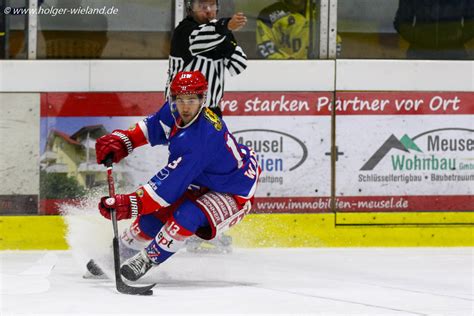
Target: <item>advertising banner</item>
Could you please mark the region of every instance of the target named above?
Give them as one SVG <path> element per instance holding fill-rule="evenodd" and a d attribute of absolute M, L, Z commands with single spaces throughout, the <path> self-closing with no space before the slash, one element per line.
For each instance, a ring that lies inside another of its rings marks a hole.
<path fill-rule="evenodd" d="M 226 123 L 238 142 L 253 148 L 263 171 L 257 189 L 254 212 L 328 212 L 330 191 L 330 112 L 326 109 L 317 110 L 318 103 L 331 99 L 331 93 L 264 92 L 260 93 L 241 92 L 226 94 L 221 105 Z M 138 121 L 158 110 L 164 102 L 163 93 L 44 93 L 41 102 L 41 175 L 45 184 L 54 181 L 53 177 L 62 175 L 62 184 L 68 183 L 74 189 L 64 192 L 44 190 L 42 200 L 47 210 L 46 200 L 73 198 L 77 195 L 83 195 L 105 185 L 104 169 L 95 162 L 95 139 L 115 129 L 126 129 Z M 145 146 L 136 150 L 115 168 L 118 181 L 123 190 L 132 190 L 150 179 L 166 163 L 167 151 L 166 146 Z M 320 204 L 316 210 L 312 205 L 316 200 Z"/>
<path fill-rule="evenodd" d="M 472 197 L 474 185 L 474 93 L 394 92 L 343 92 L 336 95 L 336 141 L 339 153 L 336 170 L 336 191 L 341 204 L 340 211 L 450 211 L 474 211 L 474 201 Z"/>
<path fill-rule="evenodd" d="M 336 164 L 336 193 L 335 206 L 338 211 L 378 212 L 383 211 L 473 211 L 472 191 L 474 186 L 473 131 L 474 93 L 396 92 L 338 92 L 335 99 L 337 159 Z M 331 179 L 331 130 L 332 92 L 227 92 L 221 105 L 227 125 L 238 141 L 256 150 L 262 171 L 253 212 L 260 213 L 313 213 L 330 211 Z M 95 139 L 115 129 L 126 129 L 136 122 L 158 110 L 164 102 L 163 93 L 43 93 L 41 100 L 41 179 L 49 179 L 42 182 L 42 201 L 69 198 L 89 193 L 105 185 L 104 169 L 95 162 Z M 145 146 L 116 166 L 116 173 L 121 190 L 132 190 L 147 181 L 166 163 L 167 148 Z M 67 183 L 64 193 L 46 188 L 56 181 Z"/>

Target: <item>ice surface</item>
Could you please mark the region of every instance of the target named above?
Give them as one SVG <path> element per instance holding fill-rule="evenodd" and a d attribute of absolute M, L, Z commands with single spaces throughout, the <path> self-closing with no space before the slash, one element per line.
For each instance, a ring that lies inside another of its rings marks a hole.
<path fill-rule="evenodd" d="M 1 271 L 1 315 L 30 314 L 124 314 L 129 315 L 146 314 L 163 315 L 183 313 L 190 314 L 247 314 L 392 315 L 473 315 L 473 250 L 469 248 L 363 248 L 362 249 L 236 249 L 231 255 L 198 255 L 181 252 L 154 271 L 143 283 L 155 280 L 159 283 L 150 297 L 128 296 L 117 292 L 112 280 L 88 280 L 81 278 L 85 269 L 70 251 L 0 251 Z"/>
<path fill-rule="evenodd" d="M 281 315 L 285 314 L 332 315 L 474 315 L 473 272 L 473 248 L 350 248 L 236 249 L 230 254 L 192 254 L 182 250 L 166 262 L 148 273 L 140 284 L 158 283 L 152 296 L 131 296 L 117 293 L 114 280 L 82 279 L 87 261 L 92 258 L 104 266 L 108 275 L 113 277 L 111 253 L 112 229 L 110 222 L 97 215 L 95 199 L 90 199 L 82 205 L 63 210 L 68 226 L 67 240 L 71 251 L 0 251 L 0 315 L 37 314 L 49 315 L 56 314 L 108 315 L 235 314 Z M 129 223 L 119 222 L 122 229 Z"/>

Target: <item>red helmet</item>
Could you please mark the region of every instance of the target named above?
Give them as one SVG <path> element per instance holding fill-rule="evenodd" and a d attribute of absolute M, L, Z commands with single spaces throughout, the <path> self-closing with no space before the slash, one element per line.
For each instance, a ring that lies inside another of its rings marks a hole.
<path fill-rule="evenodd" d="M 199 71 L 185 71 L 181 72 L 178 72 L 172 81 L 170 87 L 170 93 L 172 97 L 183 94 L 195 94 L 200 95 L 204 97 L 208 89 L 207 81 L 203 74 Z"/>

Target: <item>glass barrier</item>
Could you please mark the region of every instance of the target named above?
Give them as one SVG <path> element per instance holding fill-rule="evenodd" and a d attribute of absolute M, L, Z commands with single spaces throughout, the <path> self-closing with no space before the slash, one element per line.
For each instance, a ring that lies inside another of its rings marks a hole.
<path fill-rule="evenodd" d="M 175 1 L 164 1 L 142 0 L 131 2 L 123 0 L 114 1 L 104 0 L 38 0 L 38 6 L 35 17 L 38 25 L 37 40 L 37 59 L 85 58 L 118 59 L 148 58 L 161 59 L 168 58 L 172 31 L 175 23 L 174 19 Z M 243 48 L 249 59 L 313 59 L 319 56 L 320 0 L 264 0 L 260 1 L 238 0 L 230 0 L 219 3 L 218 17 L 230 17 L 237 12 L 243 12 L 249 20 L 244 29 L 234 32 L 239 45 Z M 13 9 L 9 14 L 1 14 L 0 26 L 10 30 L 8 43 L 10 52 L 9 58 L 26 58 L 27 27 L 28 21 L 27 0 L 0 0 L 0 4 Z M 187 14 L 184 8 L 183 17 Z"/>
<path fill-rule="evenodd" d="M 15 59 L 27 59 L 27 46 L 28 22 L 27 15 L 21 14 L 22 10 L 26 8 L 27 4 L 27 0 L 0 0 L 0 59 L 10 58 Z M 21 10 L 13 12 L 12 8 Z"/>
<path fill-rule="evenodd" d="M 3 0 L 0 0 L 0 59 L 5 59 L 7 55 L 7 45 L 8 41 L 6 23 L 7 23 L 6 19 L 6 15 L 2 13 L 5 9 L 5 4 Z"/>
<path fill-rule="evenodd" d="M 167 59 L 169 52 L 169 45 L 173 23 L 174 1 L 167 1 L 139 0 L 131 2 L 123 0 L 114 1 L 102 0 L 71 0 L 67 1 L 51 0 L 44 0 L 39 2 L 38 27 L 38 37 L 37 58 L 41 59 L 72 58 L 83 58 L 92 59 L 96 58 L 111 59 L 155 58 Z"/>
<path fill-rule="evenodd" d="M 434 1 L 392 0 L 383 2 L 370 0 L 338 0 L 337 28 L 342 40 L 344 48 L 341 53 L 341 58 L 415 59 L 474 59 L 474 0 Z"/>
<path fill-rule="evenodd" d="M 246 53 L 249 59 L 311 59 L 318 58 L 319 54 L 319 25 L 320 1 L 308 0 L 264 0 L 260 1 L 242 0 L 235 0 L 233 6 L 221 6 L 222 9 L 220 13 L 223 16 L 232 16 L 233 12 L 241 11 L 248 17 L 248 22 L 244 29 L 235 33 L 235 37 Z"/>
<path fill-rule="evenodd" d="M 338 0 L 337 5 L 337 58 L 424 59 L 474 59 L 474 0 L 464 0 L 421 2 L 406 0 L 390 0 L 374 5 L 374 0 Z M 171 35 L 175 23 L 174 19 L 175 1 L 140 0 L 131 2 L 123 0 L 114 1 L 106 0 L 38 0 L 36 19 L 38 23 L 37 44 L 37 59 L 83 58 L 122 59 L 146 58 L 168 59 Z M 319 59 L 320 45 L 327 45 L 326 41 L 320 42 L 321 0 L 227 0 L 220 3 L 218 17 L 230 17 L 236 12 L 243 12 L 248 19 L 247 25 L 235 33 L 236 40 L 250 59 Z M 0 0 L 0 58 L 27 59 L 28 19 L 26 0 Z"/>

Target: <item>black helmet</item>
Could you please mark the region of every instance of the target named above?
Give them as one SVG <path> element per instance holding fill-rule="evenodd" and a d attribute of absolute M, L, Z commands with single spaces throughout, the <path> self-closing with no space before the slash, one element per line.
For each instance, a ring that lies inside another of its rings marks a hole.
<path fill-rule="evenodd" d="M 188 15 L 192 13 L 192 6 L 194 2 L 199 1 L 204 1 L 202 0 L 186 0 L 185 3 L 186 7 L 186 11 Z M 215 0 L 216 2 L 217 7 L 217 11 L 219 11 L 219 0 Z"/>

